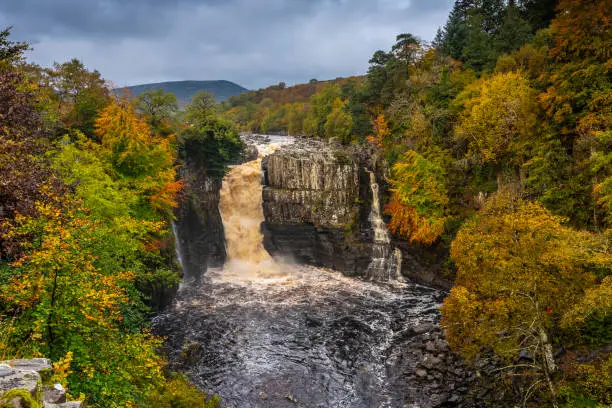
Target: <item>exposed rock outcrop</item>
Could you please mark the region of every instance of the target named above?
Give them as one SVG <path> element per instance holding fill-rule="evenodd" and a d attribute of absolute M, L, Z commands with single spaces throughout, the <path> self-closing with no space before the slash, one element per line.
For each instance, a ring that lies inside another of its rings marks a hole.
<path fill-rule="evenodd" d="M 50 378 L 52 366 L 48 359 L 40 358 L 33 359 L 24 359 L 0 361 L 0 405 L 4 406 L 6 405 L 17 408 L 35 406 L 41 406 L 44 408 L 80 408 L 83 402 L 77 401 L 66 402 L 66 393 L 63 387 L 59 384 L 45 384 Z"/>
<path fill-rule="evenodd" d="M 177 245 L 185 279 L 199 279 L 209 266 L 219 266 L 223 264 L 226 258 L 222 220 L 218 208 L 220 196 L 221 182 L 220 178 L 212 178 L 208 176 L 205 169 L 198 166 L 188 158 L 181 171 L 185 186 L 176 214 L 175 233 L 177 237 Z"/>
<path fill-rule="evenodd" d="M 364 171 L 352 153 L 313 141 L 303 142 L 283 147 L 263 160 L 264 177 L 263 204 L 265 218 L 264 231 L 266 249 L 275 255 L 314 265 L 329 267 L 353 275 L 361 274 L 369 265 L 371 252 L 372 232 L 368 229 L 367 216 L 370 208 L 362 203 L 370 200 L 369 189 L 360 182 L 364 177 Z"/>
<path fill-rule="evenodd" d="M 442 247 L 421 247 L 391 235 L 389 247 L 382 251 L 380 240 L 372 224 L 373 185 L 380 190 L 379 201 L 383 201 L 386 194 L 388 171 L 374 153 L 358 147 L 349 147 L 317 141 L 298 139 L 295 144 L 283 147 L 263 160 L 264 176 L 263 204 L 265 219 L 264 229 L 266 249 L 276 256 L 287 257 L 296 261 L 340 270 L 349 275 L 372 277 L 372 260 L 386 253 L 390 259 L 379 263 L 387 268 L 397 263 L 401 264 L 401 274 L 412 281 L 436 287 L 448 289 L 451 285 L 451 278 L 445 274 L 442 265 L 448 255 Z M 395 276 L 395 271 L 388 270 L 384 275 Z"/>

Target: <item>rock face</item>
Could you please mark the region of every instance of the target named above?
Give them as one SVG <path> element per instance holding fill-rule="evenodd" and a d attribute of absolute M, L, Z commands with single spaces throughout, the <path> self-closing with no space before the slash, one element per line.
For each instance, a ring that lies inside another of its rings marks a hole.
<path fill-rule="evenodd" d="M 186 185 L 176 213 L 175 233 L 177 238 L 177 248 L 180 255 L 179 259 L 182 265 L 185 279 L 199 279 L 209 266 L 221 266 L 226 258 L 223 227 L 218 207 L 220 198 L 221 180 L 217 178 L 212 178 L 207 175 L 205 169 L 199 167 L 188 159 L 182 169 L 182 177 Z"/>
<path fill-rule="evenodd" d="M 0 405 L 18 408 L 23 407 L 29 407 L 34 402 L 46 408 L 80 408 L 83 404 L 79 401 L 66 402 L 66 393 L 64 389 L 60 384 L 48 385 L 43 385 L 43 378 L 47 380 L 50 375 L 52 367 L 49 359 L 39 358 L 33 359 L 25 359 L 0 361 Z"/>
<path fill-rule="evenodd" d="M 367 215 L 369 210 L 362 203 L 371 199 L 367 185 L 361 183 L 365 176 L 364 171 L 354 156 L 350 153 L 311 141 L 281 148 L 262 161 L 264 172 L 263 207 L 265 219 L 264 228 L 264 244 L 267 250 L 274 255 L 288 258 L 303 263 L 328 267 L 353 275 L 361 274 L 369 265 L 372 239 L 367 239 L 373 234 L 368 230 Z"/>
<path fill-rule="evenodd" d="M 379 258 L 379 263 L 388 269 L 385 274 L 392 278 L 397 274 L 389 269 L 401 269 L 401 275 L 415 282 L 446 289 L 450 288 L 452 280 L 443 273 L 441 265 L 447 254 L 443 248 L 422 247 L 390 235 L 389 248 L 381 248 L 380 232 L 372 221 L 375 195 L 381 202 L 387 192 L 385 179 L 389 172 L 377 163 L 376 155 L 359 148 L 325 144 L 321 142 L 299 140 L 294 144 L 283 147 L 263 160 L 264 176 L 263 203 L 265 219 L 264 230 L 266 249 L 276 256 L 287 257 L 298 262 L 327 267 L 342 271 L 346 274 L 372 278 L 372 260 L 380 257 L 382 252 L 390 258 L 384 262 Z M 374 184 L 381 194 L 374 194 Z"/>

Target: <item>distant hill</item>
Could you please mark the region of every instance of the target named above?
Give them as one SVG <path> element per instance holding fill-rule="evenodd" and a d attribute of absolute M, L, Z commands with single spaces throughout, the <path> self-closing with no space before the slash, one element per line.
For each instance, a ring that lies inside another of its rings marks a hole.
<path fill-rule="evenodd" d="M 215 97 L 217 102 L 221 102 L 225 101 L 231 97 L 248 91 L 248 89 L 229 81 L 223 80 L 213 80 L 203 81 L 188 80 L 184 81 L 173 81 L 138 85 L 121 88 L 114 90 L 119 93 L 124 90 L 129 90 L 136 96 L 145 91 L 152 90 L 162 89 L 175 95 L 180 105 L 182 106 L 189 102 L 197 92 L 204 91 L 212 93 Z"/>
<path fill-rule="evenodd" d="M 306 102 L 313 94 L 317 93 L 327 86 L 332 85 L 342 86 L 348 83 L 358 83 L 364 80 L 365 76 L 352 76 L 354 77 L 339 78 L 328 80 L 312 80 L 308 83 L 295 85 L 288 87 L 277 85 L 270 86 L 266 88 L 245 92 L 231 98 L 226 104 L 226 108 L 244 105 L 248 103 L 258 104 L 267 99 L 271 100 L 274 105 L 278 105 L 295 102 Z"/>

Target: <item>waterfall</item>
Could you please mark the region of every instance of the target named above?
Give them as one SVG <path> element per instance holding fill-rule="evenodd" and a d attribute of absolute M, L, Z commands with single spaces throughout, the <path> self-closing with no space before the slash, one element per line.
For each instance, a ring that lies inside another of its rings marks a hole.
<path fill-rule="evenodd" d="M 225 232 L 226 246 L 228 258 L 224 270 L 225 275 L 233 274 L 240 277 L 267 278 L 282 275 L 281 269 L 265 249 L 263 245 L 263 237 L 260 226 L 264 219 L 262 204 L 262 180 L 261 158 L 250 162 L 232 167 L 230 171 L 223 180 L 220 196 L 219 208 Z"/>
<path fill-rule="evenodd" d="M 372 201 L 370 213 L 368 218 L 374 233 L 374 240 L 372 250 L 372 258 L 364 276 L 376 281 L 402 280 L 401 275 L 401 251 L 397 248 L 392 248 L 391 241 L 386 225 L 381 216 L 379 193 L 379 187 L 374 173 L 366 169 L 366 171 L 369 175 L 372 194 Z"/>
<path fill-rule="evenodd" d="M 178 234 L 177 227 L 175 221 L 171 221 L 173 222 L 171 224 L 173 233 L 175 240 L 175 252 L 178 262 L 181 267 L 184 267 L 183 262 L 181 251 L 181 247 L 180 240 Z"/>

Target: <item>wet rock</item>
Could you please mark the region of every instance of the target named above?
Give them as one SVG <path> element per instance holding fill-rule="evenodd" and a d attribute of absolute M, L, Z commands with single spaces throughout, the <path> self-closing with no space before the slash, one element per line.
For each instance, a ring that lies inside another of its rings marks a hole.
<path fill-rule="evenodd" d="M 248 143 L 247 143 L 244 150 L 243 150 L 237 163 L 235 164 L 240 164 L 255 160 L 258 158 L 259 153 L 257 148 L 254 144 Z"/>
<path fill-rule="evenodd" d="M 416 334 L 420 334 L 432 331 L 436 329 L 434 325 L 426 323 L 422 324 L 419 324 L 414 326 L 412 329 Z"/>
<path fill-rule="evenodd" d="M 9 365 L 4 363 L 1 367 L 5 375 L 0 378 L 0 395 L 12 389 L 22 389 L 28 391 L 32 396 L 36 396 L 41 377 L 37 371 L 16 369 L 13 366 L 13 370 L 9 372 Z"/>
<path fill-rule="evenodd" d="M 71 402 L 66 402 L 66 396 L 65 391 L 60 384 L 56 384 L 52 387 L 46 387 L 42 388 L 41 381 L 41 376 L 46 377 L 50 374 L 51 366 L 50 360 L 42 358 L 27 359 L 0 361 L 0 396 L 12 390 L 23 390 L 29 392 L 38 404 L 42 403 L 42 406 L 48 408 L 80 408 L 83 403 L 75 401 Z M 24 402 L 22 398 L 18 397 L 9 402 L 10 406 L 17 408 L 25 407 L 31 404 Z"/>

